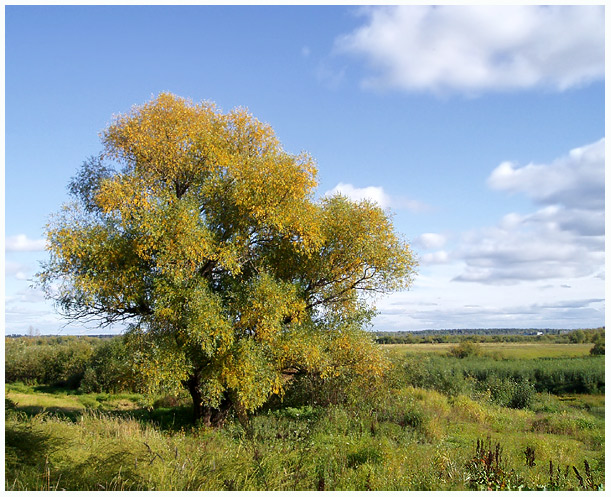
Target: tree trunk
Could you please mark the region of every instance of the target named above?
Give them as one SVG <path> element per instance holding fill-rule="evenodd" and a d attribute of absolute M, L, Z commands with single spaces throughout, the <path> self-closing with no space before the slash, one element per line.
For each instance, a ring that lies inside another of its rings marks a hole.
<path fill-rule="evenodd" d="M 209 427 L 218 427 L 222 425 L 226 418 L 232 406 L 231 400 L 227 397 L 222 400 L 218 408 L 204 405 L 203 397 L 200 385 L 200 376 L 199 371 L 195 371 L 184 384 L 188 389 L 192 398 L 193 404 L 193 424 L 199 423 Z"/>
<path fill-rule="evenodd" d="M 193 423 L 195 424 L 204 417 L 204 413 L 203 398 L 200 386 L 200 376 L 198 370 L 190 375 L 188 379 L 185 381 L 185 385 L 188 389 L 193 401 Z M 209 421 L 205 424 L 209 424 Z"/>
<path fill-rule="evenodd" d="M 238 419 L 238 420 L 246 432 L 247 436 L 250 438 L 252 435 L 252 427 L 247 411 L 237 399 L 233 402 L 233 406 Z"/>
<path fill-rule="evenodd" d="M 230 410 L 234 406 L 229 398 L 225 397 L 221 402 L 218 408 L 206 407 L 207 411 L 208 421 L 210 426 L 219 427 L 223 424 Z"/>

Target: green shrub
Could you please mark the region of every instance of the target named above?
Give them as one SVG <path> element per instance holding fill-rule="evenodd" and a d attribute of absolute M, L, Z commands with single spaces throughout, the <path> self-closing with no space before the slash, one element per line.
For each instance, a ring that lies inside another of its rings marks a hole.
<path fill-rule="evenodd" d="M 103 341 L 95 350 L 87 364 L 81 384 L 82 391 L 87 392 L 106 392 L 115 393 L 125 391 L 138 391 L 138 385 L 135 376 L 132 371 L 129 355 L 121 336 Z"/>
<path fill-rule="evenodd" d="M 500 378 L 495 375 L 491 375 L 481 382 L 480 383 L 480 388 L 490 392 L 490 400 L 495 404 L 502 406 L 508 406 L 511 402 L 516 384 L 510 378 Z"/>
<path fill-rule="evenodd" d="M 21 338 L 11 338 L 5 340 L 5 381 L 10 382 L 20 381 L 26 384 L 42 384 L 64 386 L 71 388 L 78 388 L 84 374 L 88 361 L 94 352 L 94 345 L 98 339 L 92 339 L 81 337 L 40 337 L 36 339 L 25 337 Z"/>
<path fill-rule="evenodd" d="M 412 407 L 404 412 L 402 418 L 398 423 L 402 426 L 408 426 L 415 429 L 421 429 L 425 424 L 427 420 L 427 416 L 422 410 L 417 407 Z"/>
<path fill-rule="evenodd" d="M 287 407 L 279 411 L 278 414 L 286 417 L 290 419 L 310 419 L 314 418 L 317 414 L 317 410 L 311 406 L 303 406 L 298 408 L 294 407 Z"/>
<path fill-rule="evenodd" d="M 452 347 L 449 352 L 449 355 L 461 359 L 469 357 L 480 356 L 482 353 L 481 346 L 476 343 L 470 342 L 465 341 L 456 346 Z"/>
<path fill-rule="evenodd" d="M 599 343 L 595 343 L 595 344 L 590 351 L 590 355 L 596 356 L 601 355 L 605 355 L 605 346 L 604 342 L 597 342 Z"/>
<path fill-rule="evenodd" d="M 530 408 L 534 400 L 536 392 L 534 386 L 527 381 L 514 382 L 510 403 L 506 406 L 515 409 L 525 409 Z"/>

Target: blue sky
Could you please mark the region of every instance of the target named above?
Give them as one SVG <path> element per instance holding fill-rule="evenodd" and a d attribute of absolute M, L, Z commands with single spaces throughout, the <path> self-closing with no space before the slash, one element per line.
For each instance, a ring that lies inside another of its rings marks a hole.
<path fill-rule="evenodd" d="M 30 282 L 44 257 L 43 227 L 49 216 L 68 200 L 66 185 L 85 159 L 101 150 L 98 133 L 117 115 L 165 90 L 196 101 L 211 100 L 227 111 L 240 105 L 273 127 L 288 152 L 308 151 L 319 163 L 319 195 L 338 190 L 355 198 L 370 197 L 393 212 L 396 227 L 412 245 L 421 263 L 412 289 L 377 300 L 376 330 L 508 327 L 574 328 L 604 325 L 604 7 L 480 7 L 180 6 L 7 6 L 5 15 L 5 333 L 26 333 L 30 325 L 44 333 L 75 333 L 83 330 L 82 325 L 66 326 Z"/>

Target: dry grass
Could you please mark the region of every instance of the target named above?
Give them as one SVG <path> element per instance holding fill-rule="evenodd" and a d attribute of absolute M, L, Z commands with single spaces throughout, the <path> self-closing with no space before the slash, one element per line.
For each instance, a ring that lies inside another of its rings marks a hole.
<path fill-rule="evenodd" d="M 506 342 L 502 343 L 478 343 L 484 355 L 507 359 L 519 358 L 522 359 L 530 359 L 547 357 L 551 358 L 588 356 L 593 344 L 566 344 L 532 343 L 512 343 Z M 417 355 L 430 353 L 443 355 L 448 353 L 457 343 L 437 343 L 435 344 L 389 344 L 381 345 L 381 347 L 389 352 L 393 357 L 401 354 L 413 354 Z"/>

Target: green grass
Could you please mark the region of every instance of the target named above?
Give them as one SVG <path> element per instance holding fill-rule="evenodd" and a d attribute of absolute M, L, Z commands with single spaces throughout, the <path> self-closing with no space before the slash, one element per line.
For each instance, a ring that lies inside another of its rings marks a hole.
<path fill-rule="evenodd" d="M 452 344 L 433 345 L 441 354 L 410 345 L 396 346 L 410 351 L 396 356 L 391 376 L 366 395 L 353 391 L 344 404 L 327 406 L 272 403 L 251 417 L 249 433 L 231 415 L 225 425 L 217 430 L 191 426 L 189 399 L 159 398 L 153 410 L 141 394 L 86 394 L 63 388 L 6 384 L 5 490 L 178 490 L 182 491 L 255 490 L 308 491 L 314 490 L 381 491 L 428 490 L 441 491 L 517 487 L 524 489 L 577 490 L 600 488 L 605 471 L 605 394 L 531 392 L 527 408 L 517 409 L 502 406 L 488 389 L 478 388 L 476 375 L 532 374 L 533 368 L 548 367 L 551 380 L 558 370 L 566 372 L 595 371 L 604 366 L 604 358 L 573 357 L 579 349 L 573 345 L 558 347 L 524 344 L 491 344 L 491 352 L 522 354 L 522 359 L 485 355 L 461 359 L 445 356 Z M 494 450 L 498 442 L 502 456 L 498 465 L 486 465 L 477 447 Z M 526 452 L 534 456 L 534 465 L 527 464 Z M 554 358 L 543 359 L 552 349 L 559 354 Z M 573 465 L 582 478 L 582 486 Z"/>
<path fill-rule="evenodd" d="M 81 409 L 78 416 L 72 418 L 45 410 L 36 414 L 17 406 L 6 411 L 6 490 L 13 490 L 303 490 L 451 490 L 469 489 L 467 463 L 472 458 L 477 439 L 486 439 L 502 444 L 505 467 L 518 473 L 529 489 L 549 484 L 549 461 L 562 468 L 575 465 L 583 473 L 583 461 L 588 460 L 596 482 L 602 482 L 604 471 L 604 418 L 591 409 L 604 407 L 604 396 L 576 395 L 566 398 L 539 394 L 539 408 L 553 403 L 555 412 L 540 410 L 516 410 L 496 406 L 461 395 L 452 397 L 420 388 L 403 387 L 373 407 L 369 406 L 292 407 L 260 413 L 252 418 L 252 436 L 248 437 L 239 423 L 232 418 L 221 430 L 193 428 L 186 424 L 170 429 L 149 418 L 140 418 L 105 409 Z M 531 468 L 524 464 L 524 450 L 530 446 L 536 454 L 536 466 Z M 563 484 L 565 489 L 579 489 L 578 481 L 572 472 Z M 37 393 L 42 402 L 37 406 L 43 408 L 50 394 Z M 68 403 L 56 402 L 55 407 L 68 408 Z M 114 395 L 103 401 L 112 404 Z M 9 390 L 9 399 L 17 396 Z"/>
<path fill-rule="evenodd" d="M 501 359 L 524 359 L 547 358 L 574 357 L 588 356 L 593 344 L 566 344 L 544 343 L 481 343 L 480 346 L 484 355 Z M 401 344 L 381 345 L 392 357 L 396 357 L 407 354 L 415 355 L 428 354 L 436 354 L 445 355 L 458 344 L 454 343 L 437 343 L 433 344 Z"/>
<path fill-rule="evenodd" d="M 111 395 L 106 393 L 77 394 L 76 391 L 61 388 L 41 386 L 28 386 L 21 384 L 6 384 L 5 389 L 5 397 L 24 409 L 35 410 L 80 411 L 87 409 L 116 410 L 131 410 L 145 407 L 143 396 L 139 394 L 115 394 Z"/>

